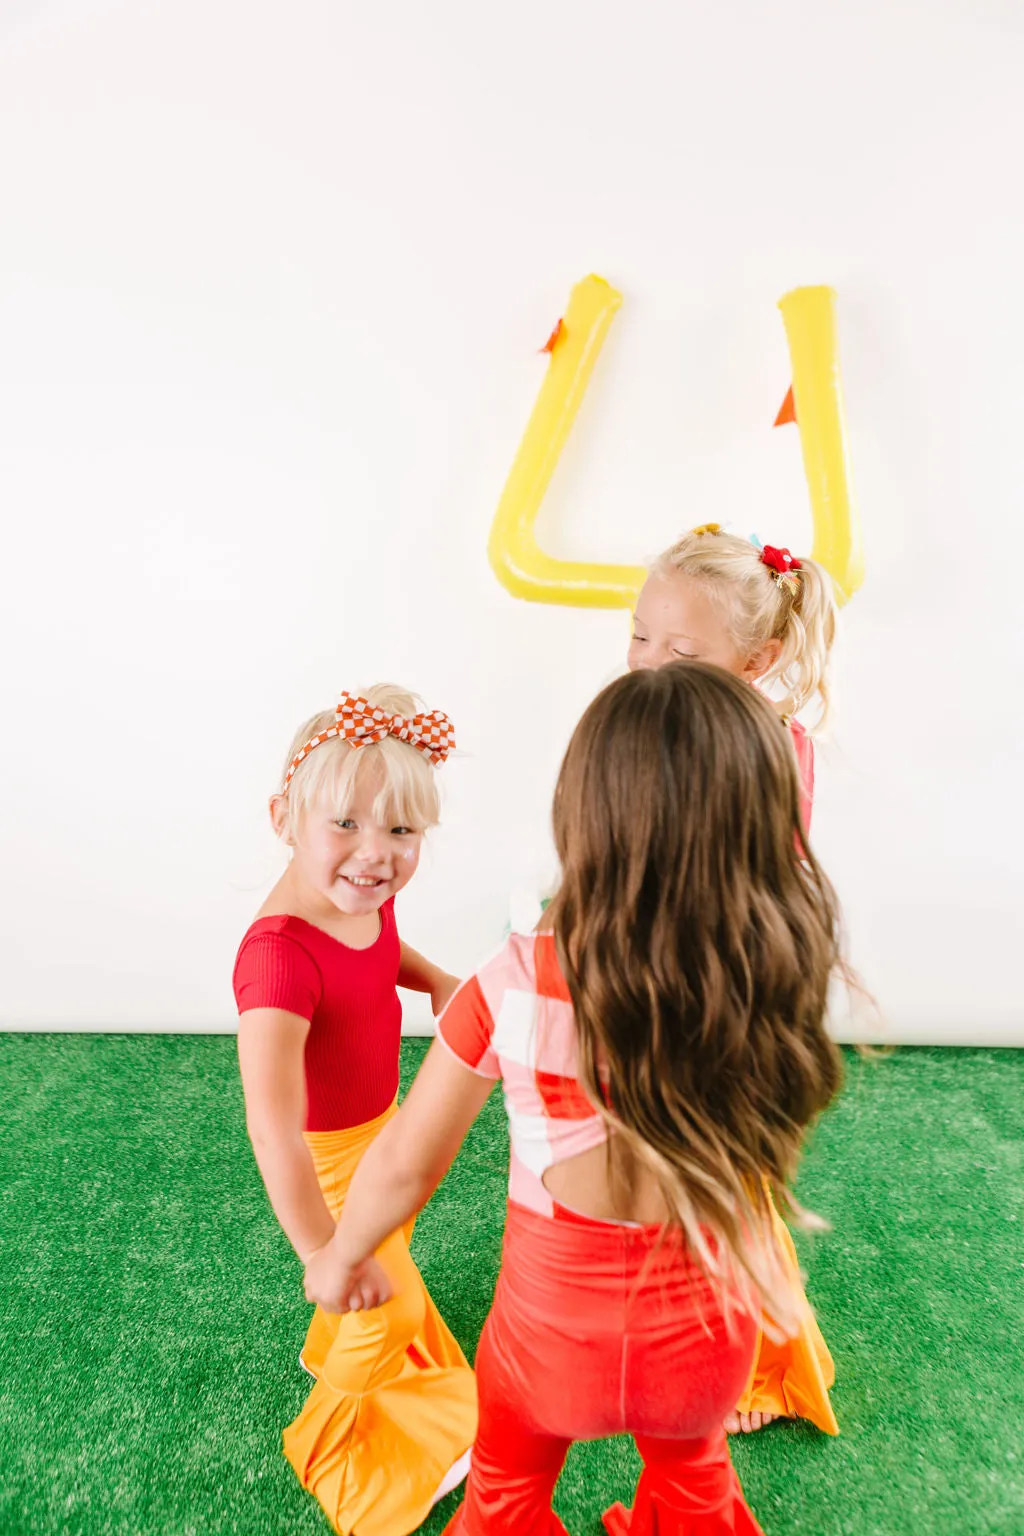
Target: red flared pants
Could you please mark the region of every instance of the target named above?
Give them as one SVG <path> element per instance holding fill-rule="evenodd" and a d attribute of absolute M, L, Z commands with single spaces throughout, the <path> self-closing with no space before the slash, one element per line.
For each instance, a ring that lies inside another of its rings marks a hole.
<path fill-rule="evenodd" d="M 476 1360 L 481 1418 L 465 1500 L 447 1529 L 452 1536 L 567 1536 L 551 1507 L 552 1493 L 571 1442 L 632 1432 L 645 1465 L 631 1513 L 618 1504 L 603 1519 L 611 1536 L 762 1536 L 732 1469 L 722 1419 L 734 1406 L 749 1376 L 756 1340 L 756 1321 L 735 1309 L 727 1325 L 718 1299 L 681 1243 L 671 1238 L 658 1247 L 658 1230 L 595 1222 L 560 1211 L 553 1220 L 510 1204 L 501 1273 Z"/>

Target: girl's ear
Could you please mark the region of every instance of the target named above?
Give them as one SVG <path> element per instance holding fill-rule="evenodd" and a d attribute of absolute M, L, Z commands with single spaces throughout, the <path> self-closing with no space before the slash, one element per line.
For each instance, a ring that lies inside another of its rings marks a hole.
<path fill-rule="evenodd" d="M 294 846 L 294 838 L 291 830 L 288 803 L 286 795 L 276 794 L 270 798 L 269 805 L 270 818 L 275 835 L 288 846 Z"/>
<path fill-rule="evenodd" d="M 782 640 L 773 637 L 767 641 L 748 657 L 743 669 L 742 676 L 750 683 L 765 675 L 778 661 L 782 648 Z"/>

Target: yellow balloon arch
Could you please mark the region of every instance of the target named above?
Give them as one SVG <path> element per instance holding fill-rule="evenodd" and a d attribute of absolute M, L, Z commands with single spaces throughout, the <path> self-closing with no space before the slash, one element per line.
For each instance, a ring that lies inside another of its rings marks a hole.
<path fill-rule="evenodd" d="M 491 530 L 487 552 L 496 576 L 514 596 L 542 603 L 608 608 L 632 608 L 647 573 L 643 566 L 557 560 L 540 550 L 534 531 L 536 517 L 623 295 L 602 278 L 591 274 L 573 287 L 566 312 L 549 340 L 550 364 L 503 491 Z M 814 536 L 811 556 L 831 574 L 840 605 L 862 585 L 864 564 L 860 523 L 853 500 L 836 338 L 834 290 L 821 286 L 797 288 L 779 300 L 791 356 L 793 416 L 799 428 L 804 465 L 811 501 Z"/>

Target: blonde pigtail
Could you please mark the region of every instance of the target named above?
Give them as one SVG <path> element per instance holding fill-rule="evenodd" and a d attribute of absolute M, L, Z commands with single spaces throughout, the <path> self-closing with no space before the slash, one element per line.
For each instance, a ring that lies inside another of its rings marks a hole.
<path fill-rule="evenodd" d="M 836 632 L 836 607 L 832 580 L 820 565 L 809 559 L 803 559 L 799 572 L 792 577 L 795 589 L 792 593 L 782 635 L 782 648 L 776 670 L 783 687 L 788 690 L 790 700 L 786 713 L 798 713 L 818 698 L 818 713 L 814 723 L 814 730 L 822 730 L 827 723 L 832 705 L 831 658 Z"/>

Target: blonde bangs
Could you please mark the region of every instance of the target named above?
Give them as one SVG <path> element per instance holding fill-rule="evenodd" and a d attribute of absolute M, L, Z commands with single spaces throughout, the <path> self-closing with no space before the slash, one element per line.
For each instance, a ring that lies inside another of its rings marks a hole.
<path fill-rule="evenodd" d="M 338 738 L 332 738 L 311 751 L 296 770 L 287 788 L 290 827 L 294 835 L 302 817 L 308 810 L 328 808 L 333 816 L 342 820 L 349 814 L 360 774 L 365 771 L 378 775 L 381 784 L 373 803 L 374 818 L 381 826 L 404 826 L 421 833 L 439 824 L 440 802 L 435 770 L 422 751 L 390 735 L 380 742 L 357 748 Z M 415 697 L 390 685 L 379 685 L 364 692 L 368 701 L 394 714 L 411 715 L 416 711 Z M 307 741 L 336 724 L 334 710 L 315 715 L 298 730 L 289 750 L 285 772 Z"/>

